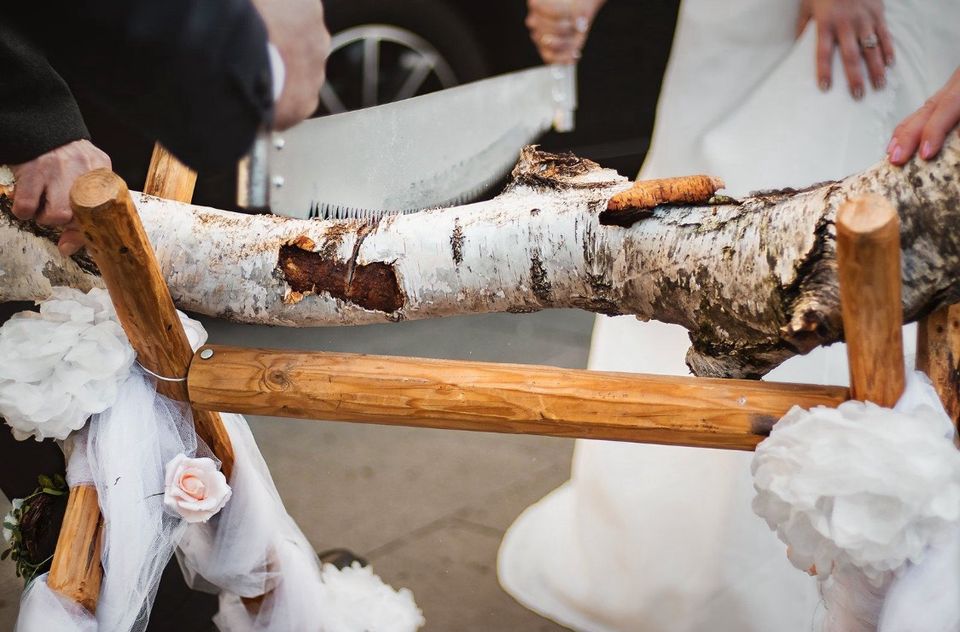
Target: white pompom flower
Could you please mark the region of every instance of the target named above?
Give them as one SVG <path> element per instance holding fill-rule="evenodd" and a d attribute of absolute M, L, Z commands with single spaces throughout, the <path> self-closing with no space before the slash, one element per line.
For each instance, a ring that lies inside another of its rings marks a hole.
<path fill-rule="evenodd" d="M 331 564 L 325 564 L 322 569 L 322 590 L 318 610 L 324 613 L 324 620 L 330 622 L 330 629 L 339 631 L 356 630 L 375 630 L 379 632 L 413 632 L 425 624 L 424 616 L 415 602 L 413 594 L 407 587 L 396 590 L 381 580 L 369 566 L 361 566 L 356 560 L 351 566 L 340 569 Z"/>
<path fill-rule="evenodd" d="M 85 293 L 69 288 L 53 288 L 53 297 L 41 303 L 40 312 L 23 312 L 14 316 L 0 329 L 0 414 L 11 427 L 15 437 L 21 441 L 33 435 L 38 441 L 48 438 L 63 440 L 73 431 L 80 429 L 91 415 L 104 411 L 115 402 L 120 385 L 129 374 L 136 357 L 116 317 L 108 293 L 98 288 Z"/>
<path fill-rule="evenodd" d="M 857 567 L 869 580 L 879 583 L 887 572 L 899 570 L 907 562 L 919 562 L 929 546 L 945 538 L 960 521 L 960 454 L 953 445 L 953 428 L 927 378 L 917 372 L 910 376 L 906 393 L 894 410 L 850 400 L 835 409 L 820 407 L 807 411 L 795 407 L 774 428 L 770 436 L 758 446 L 752 465 L 756 495 L 752 507 L 789 547 L 790 562 L 803 571 L 814 567 L 823 579 L 839 566 Z"/>
<path fill-rule="evenodd" d="M 164 506 L 173 514 L 179 516 L 189 523 L 206 522 L 223 508 L 232 495 L 232 491 L 223 473 L 218 470 L 215 462 L 209 458 L 191 458 L 181 453 L 169 461 L 165 468 Z"/>

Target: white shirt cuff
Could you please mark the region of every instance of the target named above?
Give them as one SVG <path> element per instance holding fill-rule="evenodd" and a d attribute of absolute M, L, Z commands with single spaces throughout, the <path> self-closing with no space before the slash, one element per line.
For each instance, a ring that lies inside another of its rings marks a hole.
<path fill-rule="evenodd" d="M 285 79 L 285 65 L 281 55 L 276 46 L 268 42 L 267 46 L 272 76 L 273 96 L 274 103 L 278 100 L 283 90 Z"/>

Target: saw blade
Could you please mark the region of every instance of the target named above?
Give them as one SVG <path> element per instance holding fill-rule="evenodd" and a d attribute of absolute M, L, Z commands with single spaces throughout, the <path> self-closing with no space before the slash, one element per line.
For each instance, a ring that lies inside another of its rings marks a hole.
<path fill-rule="evenodd" d="M 277 137 L 271 157 L 274 186 L 271 196 L 272 212 L 299 218 L 376 217 L 386 213 L 408 212 L 469 201 L 483 194 L 511 171 L 521 149 L 553 126 L 567 132 L 572 126 L 572 113 L 575 108 L 575 69 L 571 66 L 549 66 L 517 72 L 386 105 L 309 120 Z"/>

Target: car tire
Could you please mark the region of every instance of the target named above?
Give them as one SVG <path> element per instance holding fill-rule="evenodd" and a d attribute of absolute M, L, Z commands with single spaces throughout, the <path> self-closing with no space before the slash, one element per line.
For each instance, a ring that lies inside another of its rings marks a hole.
<path fill-rule="evenodd" d="M 367 93 L 356 89 L 350 82 L 363 81 L 358 75 L 364 71 L 358 63 L 360 53 L 355 50 L 347 52 L 342 42 L 337 46 L 338 36 L 363 37 L 365 33 L 372 33 L 374 38 L 385 29 L 407 42 L 403 44 L 390 43 L 395 47 L 409 46 L 413 52 L 403 54 L 415 56 L 423 47 L 429 57 L 435 53 L 444 72 L 443 78 L 433 77 L 415 93 L 419 94 L 479 79 L 489 74 L 483 49 L 466 20 L 449 3 L 442 0 L 326 0 L 325 11 L 328 27 L 334 38 L 335 47 L 328 63 L 328 81 L 338 94 L 342 92 L 342 111 L 372 105 Z M 384 87 L 375 104 L 390 102 L 402 93 L 396 86 L 405 69 L 388 67 L 390 60 L 383 60 L 385 79 L 381 76 L 381 84 L 388 82 L 390 71 L 399 76 L 392 87 Z M 359 46 L 350 38 L 347 46 Z M 322 106 L 321 111 L 337 111 Z"/>

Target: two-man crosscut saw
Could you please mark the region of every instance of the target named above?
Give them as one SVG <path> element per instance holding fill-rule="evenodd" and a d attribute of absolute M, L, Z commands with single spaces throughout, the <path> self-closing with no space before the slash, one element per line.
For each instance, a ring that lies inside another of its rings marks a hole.
<path fill-rule="evenodd" d="M 309 120 L 281 134 L 274 134 L 270 147 L 270 211 L 297 218 L 364 218 L 472 201 L 509 174 L 522 148 L 551 128 L 569 132 L 573 127 L 576 104 L 576 74 L 574 66 L 544 66 L 498 76 L 398 102 Z"/>

